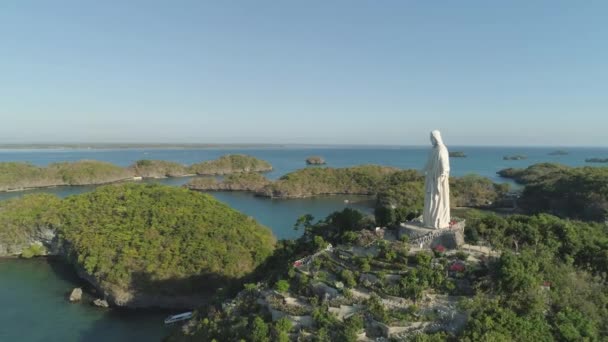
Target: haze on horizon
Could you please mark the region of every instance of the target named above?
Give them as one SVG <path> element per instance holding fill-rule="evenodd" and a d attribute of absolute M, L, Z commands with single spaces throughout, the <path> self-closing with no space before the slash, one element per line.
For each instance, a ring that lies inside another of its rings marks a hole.
<path fill-rule="evenodd" d="M 608 1 L 515 1 L 503 2 L 469 1 L 458 2 L 384 1 L 231 2 L 114 0 L 101 2 L 68 0 L 54 2 L 25 0 L 4 2 L 0 6 L 0 143 L 150 142 L 159 143 L 224 143 L 424 145 L 431 129 L 441 129 L 448 145 L 608 146 L 608 20 Z"/>

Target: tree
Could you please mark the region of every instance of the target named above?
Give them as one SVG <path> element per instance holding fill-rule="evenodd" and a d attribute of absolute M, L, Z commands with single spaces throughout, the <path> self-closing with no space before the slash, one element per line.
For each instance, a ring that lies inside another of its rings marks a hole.
<path fill-rule="evenodd" d="M 274 341 L 279 342 L 289 342 L 289 333 L 292 327 L 292 323 L 288 318 L 284 317 L 281 318 L 275 322 L 273 329 L 274 337 Z"/>
<path fill-rule="evenodd" d="M 341 271 L 340 276 L 342 280 L 345 284 L 347 287 L 352 288 L 356 286 L 357 284 L 353 272 L 347 269 L 345 269 Z"/>
<path fill-rule="evenodd" d="M 396 220 L 395 210 L 393 208 L 385 206 L 377 206 L 374 211 L 375 221 L 376 219 L 376 224 L 380 226 L 390 226 L 394 224 Z"/>
<path fill-rule="evenodd" d="M 251 342 L 270 342 L 269 335 L 269 328 L 262 318 L 256 315 L 251 324 L 251 329 L 250 327 L 251 335 Z"/>

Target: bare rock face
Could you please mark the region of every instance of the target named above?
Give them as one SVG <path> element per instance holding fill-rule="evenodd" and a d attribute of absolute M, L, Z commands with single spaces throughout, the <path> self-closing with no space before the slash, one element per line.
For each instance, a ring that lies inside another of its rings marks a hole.
<path fill-rule="evenodd" d="M 109 307 L 109 303 L 106 300 L 98 298 L 93 301 L 93 304 L 98 307 L 108 308 Z"/>
<path fill-rule="evenodd" d="M 69 297 L 69 301 L 72 302 L 76 302 L 81 301 L 83 292 L 81 288 L 74 288 L 71 292 Z"/>

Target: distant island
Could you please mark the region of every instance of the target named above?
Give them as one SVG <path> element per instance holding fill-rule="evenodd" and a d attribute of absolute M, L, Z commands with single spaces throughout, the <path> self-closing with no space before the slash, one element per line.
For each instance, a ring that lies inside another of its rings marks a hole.
<path fill-rule="evenodd" d="M 311 156 L 306 159 L 306 164 L 309 165 L 322 165 L 326 164 L 326 162 L 322 157 L 318 156 Z"/>
<path fill-rule="evenodd" d="M 39 167 L 25 162 L 0 162 L 0 191 L 18 191 L 28 189 L 60 186 L 83 185 L 95 185 L 150 178 L 179 177 L 197 175 L 223 175 L 246 172 L 264 172 L 271 171 L 272 167 L 268 162 L 246 155 L 225 155 L 215 160 L 202 162 L 188 166 L 173 162 L 157 160 L 140 160 L 125 168 L 101 161 L 85 160 L 74 162 L 66 162 L 50 164 L 46 167 Z"/>
<path fill-rule="evenodd" d="M 557 156 L 558 155 L 568 155 L 569 153 L 568 151 L 564 150 L 555 150 L 557 151 L 550 152 L 549 155 Z"/>
<path fill-rule="evenodd" d="M 503 156 L 503 160 L 523 160 L 527 159 L 527 156 L 525 155 L 505 155 L 507 156 Z"/>
<path fill-rule="evenodd" d="M 587 158 L 585 161 L 585 162 L 590 163 L 608 163 L 608 158 Z"/>
<path fill-rule="evenodd" d="M 217 144 L 195 143 L 43 143 L 21 144 L 11 144 L 5 143 L 0 145 L 0 149 L 50 149 L 206 149 L 237 148 L 251 148 L 284 147 L 287 145 L 281 144 Z"/>
<path fill-rule="evenodd" d="M 449 152 L 449 157 L 456 158 L 464 158 L 468 156 L 463 152 L 461 151 L 455 151 L 453 152 Z"/>

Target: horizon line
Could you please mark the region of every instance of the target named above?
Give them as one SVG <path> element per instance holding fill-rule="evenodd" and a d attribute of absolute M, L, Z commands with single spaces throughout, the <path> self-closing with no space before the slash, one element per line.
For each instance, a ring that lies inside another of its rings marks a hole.
<path fill-rule="evenodd" d="M 160 143 L 156 142 L 42 142 L 20 143 L 4 143 L 0 142 L 0 149 L 57 149 L 61 148 L 80 149 L 93 149 L 116 148 L 126 149 L 133 148 L 182 148 L 186 149 L 203 148 L 225 148 L 223 147 L 260 148 L 312 147 L 323 148 L 348 147 L 356 147 L 360 148 L 371 147 L 402 148 L 418 148 L 429 147 L 431 144 L 369 144 L 335 143 L 328 144 L 302 143 L 250 143 L 246 142 L 240 143 L 212 143 L 190 142 L 183 143 L 173 142 L 164 142 Z M 481 148 L 485 147 L 490 148 L 561 148 L 608 148 L 608 146 L 594 145 L 521 145 L 463 144 L 447 144 L 448 147 L 468 148 L 472 147 L 477 148 Z"/>

